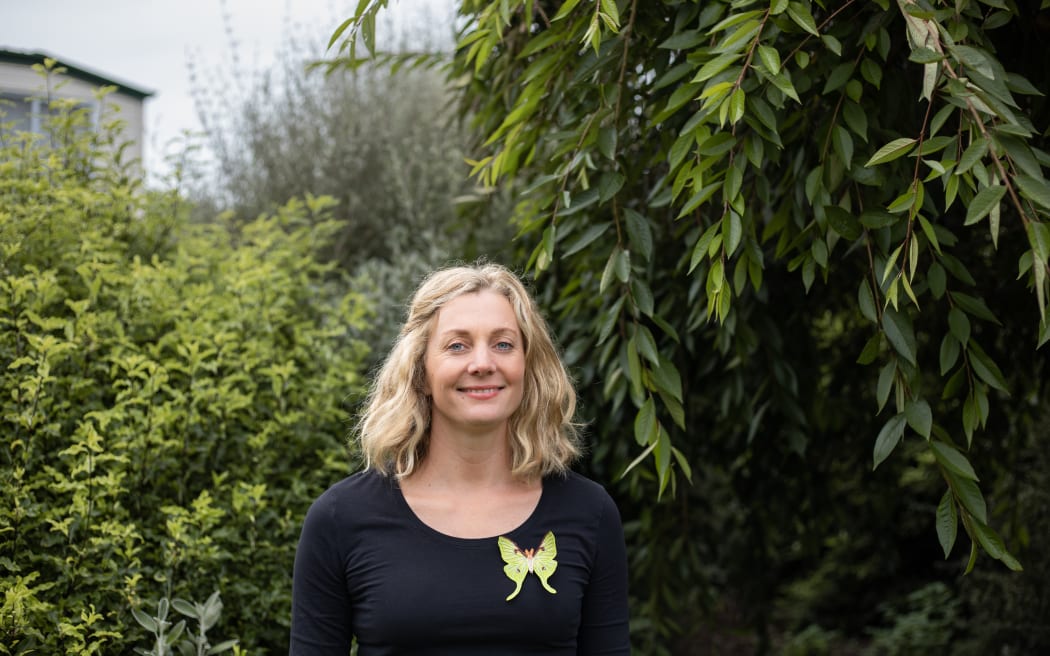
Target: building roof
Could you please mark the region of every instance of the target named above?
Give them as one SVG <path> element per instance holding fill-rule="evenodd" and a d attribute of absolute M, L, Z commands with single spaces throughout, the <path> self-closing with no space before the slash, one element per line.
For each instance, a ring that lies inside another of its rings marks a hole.
<path fill-rule="evenodd" d="M 140 99 L 144 99 L 153 95 L 154 91 L 145 89 L 90 70 L 84 67 L 44 52 L 32 52 L 7 49 L 0 46 L 0 62 L 20 64 L 27 66 L 44 63 L 45 58 L 55 60 L 59 66 L 64 67 L 68 76 L 99 86 L 116 86 L 118 91 L 127 95 Z"/>

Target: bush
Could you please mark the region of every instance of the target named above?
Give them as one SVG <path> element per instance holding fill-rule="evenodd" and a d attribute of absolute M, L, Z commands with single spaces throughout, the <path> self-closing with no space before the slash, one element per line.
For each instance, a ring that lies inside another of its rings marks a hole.
<path fill-rule="evenodd" d="M 0 148 L 0 360 L 0 430 L 6 436 L 0 454 L 0 587 L 0 653 L 128 653 L 148 638 L 132 617 L 132 609 L 156 610 L 158 598 L 204 599 L 218 589 L 227 603 L 220 632 L 252 651 L 277 652 L 287 649 L 292 563 L 301 519 L 309 503 L 325 487 L 348 472 L 346 397 L 361 388 L 360 372 L 367 352 L 356 335 L 366 322 L 365 307 L 340 276 L 315 256 L 337 229 L 327 217 L 332 200 L 312 197 L 240 225 L 222 217 L 209 225 L 192 224 L 178 192 L 148 193 L 119 167 L 99 136 L 76 125 L 78 117 L 62 113 L 50 129 L 71 129 L 48 150 L 24 135 L 6 136 Z"/>
<path fill-rule="evenodd" d="M 196 107 L 205 130 L 199 145 L 212 156 L 187 167 L 190 178 L 207 182 L 192 184 L 206 221 L 208 208 L 227 208 L 244 221 L 308 194 L 338 199 L 331 216 L 341 224 L 321 255 L 352 274 L 355 288 L 368 298 L 377 315 L 364 337 L 371 345 L 391 344 L 403 319 L 405 304 L 424 274 L 452 261 L 472 261 L 482 256 L 505 262 L 510 254 L 514 228 L 508 222 L 513 198 L 508 192 L 481 191 L 468 179 L 470 146 L 476 138 L 465 126 L 460 113 L 449 105 L 453 94 L 440 69 L 419 67 L 392 72 L 388 66 L 368 65 L 354 69 L 310 67 L 324 55 L 329 34 L 289 28 L 275 66 L 262 72 L 243 68 L 235 39 L 230 42 L 231 57 L 214 67 L 191 61 L 191 77 Z M 438 50 L 451 38 L 451 26 L 439 16 L 427 26 L 389 27 L 384 42 L 398 42 L 393 49 Z"/>
<path fill-rule="evenodd" d="M 340 201 L 332 215 L 343 224 L 324 253 L 349 271 L 368 261 L 399 264 L 405 256 L 422 255 L 429 259 L 427 270 L 449 258 L 467 257 L 503 249 L 512 234 L 505 218 L 511 209 L 502 201 L 481 223 L 462 220 L 457 209 L 463 202 L 489 201 L 488 194 L 478 195 L 468 177 L 468 148 L 473 138 L 450 103 L 453 96 L 441 71 L 423 66 L 393 74 L 388 67 L 376 65 L 328 70 L 310 65 L 324 56 L 328 34 L 288 33 L 275 66 L 262 72 L 242 69 L 234 40 L 229 44 L 233 56 L 216 70 L 192 61 L 191 78 L 196 108 L 204 127 L 203 144 L 213 156 L 214 171 L 200 192 L 204 203 L 233 210 L 248 219 L 305 194 L 328 195 Z M 440 23 L 428 32 L 404 35 L 405 47 L 428 49 L 450 35 L 437 33 Z"/>

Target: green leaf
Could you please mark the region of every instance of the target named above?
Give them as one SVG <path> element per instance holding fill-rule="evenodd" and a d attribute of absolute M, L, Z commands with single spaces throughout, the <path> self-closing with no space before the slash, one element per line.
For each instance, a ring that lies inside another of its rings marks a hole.
<path fill-rule="evenodd" d="M 840 125 L 835 125 L 832 130 L 833 146 L 836 152 L 842 160 L 844 165 L 848 171 L 851 167 L 854 150 L 854 144 L 849 132 L 845 128 Z"/>
<path fill-rule="evenodd" d="M 792 21 L 807 32 L 815 36 L 820 36 L 814 19 L 808 7 L 804 3 L 791 1 L 788 6 L 787 12 Z"/>
<path fill-rule="evenodd" d="M 1005 392 L 1009 391 L 1004 377 L 1000 369 L 995 363 L 975 342 L 971 342 L 967 351 L 970 363 L 978 377 L 989 385 L 1001 391 Z"/>
<path fill-rule="evenodd" d="M 619 261 L 619 254 L 623 250 L 617 246 L 611 251 L 601 278 L 599 288 L 599 294 L 603 294 L 616 277 L 616 272 Z"/>
<path fill-rule="evenodd" d="M 645 446 L 654 443 L 658 432 L 658 424 L 656 416 L 655 403 L 653 398 L 649 396 L 638 411 L 635 418 L 634 425 L 634 434 L 636 441 L 639 446 Z"/>
<path fill-rule="evenodd" d="M 607 222 L 592 224 L 585 232 L 567 246 L 562 253 L 563 257 L 577 253 L 592 243 L 602 235 L 610 228 L 612 224 Z"/>
<path fill-rule="evenodd" d="M 999 204 L 1006 192 L 1006 187 L 1001 185 L 997 185 L 982 188 L 971 202 L 968 208 L 964 225 L 970 225 L 977 222 L 989 213 L 995 207 Z"/>
<path fill-rule="evenodd" d="M 555 15 L 551 20 L 554 22 L 563 18 L 573 11 L 573 10 L 579 2 L 579 0 L 565 0 Z"/>
<path fill-rule="evenodd" d="M 628 366 L 627 369 L 627 377 L 630 387 L 632 398 L 639 399 L 643 396 L 644 380 L 636 339 L 632 336 L 622 348 L 625 352 Z"/>
<path fill-rule="evenodd" d="M 876 391 L 877 395 L 877 402 L 880 412 L 888 400 L 895 379 L 896 369 L 896 363 L 892 361 L 882 367 L 879 374 Z"/>
<path fill-rule="evenodd" d="M 685 455 L 679 449 L 672 447 L 673 454 L 687 481 L 692 482 L 692 470 Z"/>
<path fill-rule="evenodd" d="M 680 402 L 675 399 L 662 390 L 657 391 L 667 411 L 671 416 L 676 425 L 683 430 L 685 429 L 685 417 L 684 410 Z"/>
<path fill-rule="evenodd" d="M 606 126 L 599 129 L 597 140 L 599 151 L 604 157 L 611 160 L 615 159 L 616 147 L 618 134 L 616 128 L 612 126 Z"/>
<path fill-rule="evenodd" d="M 882 326 L 890 343 L 899 354 L 912 364 L 917 364 L 917 349 L 915 336 L 910 319 L 906 313 L 902 313 L 892 308 L 887 308 L 883 310 Z"/>
<path fill-rule="evenodd" d="M 801 104 L 801 101 L 786 69 L 770 77 L 770 80 L 776 88 L 786 96 Z"/>
<path fill-rule="evenodd" d="M 651 260 L 653 252 L 653 238 L 649 222 L 646 218 L 636 211 L 627 207 L 624 211 L 628 236 L 632 249 L 637 252 L 646 260 Z"/>
<path fill-rule="evenodd" d="M 556 240 L 556 225 L 553 223 L 544 230 L 543 235 L 536 260 L 536 267 L 538 271 L 543 271 L 549 266 L 553 259 L 554 255 L 554 248 Z"/>
<path fill-rule="evenodd" d="M 708 227 L 695 244 L 692 253 L 690 266 L 688 272 L 691 274 L 707 254 L 708 249 L 715 236 L 720 233 L 721 223 L 717 222 Z"/>
<path fill-rule="evenodd" d="M 774 48 L 767 45 L 759 45 L 757 49 L 761 61 L 770 75 L 775 75 L 779 73 L 781 66 L 781 60 L 778 51 Z"/>
<path fill-rule="evenodd" d="M 599 202 L 605 203 L 618 193 L 623 186 L 626 179 L 624 175 L 618 172 L 607 172 L 600 177 L 598 185 L 599 193 Z"/>
<path fill-rule="evenodd" d="M 680 374 L 674 364 L 665 358 L 661 357 L 659 365 L 652 369 L 653 380 L 659 389 L 664 391 L 671 395 L 677 402 L 682 402 L 682 386 Z"/>
<path fill-rule="evenodd" d="M 642 356 L 652 364 L 659 365 L 659 354 L 654 337 L 647 327 L 643 325 L 638 325 L 636 333 L 638 349 Z"/>
<path fill-rule="evenodd" d="M 708 156 L 717 156 L 726 153 L 736 145 L 737 141 L 734 135 L 730 131 L 716 133 L 698 145 L 698 151 L 701 155 Z"/>
<path fill-rule="evenodd" d="M 954 307 L 949 311 L 948 320 L 950 331 L 953 337 L 962 345 L 968 345 L 971 327 L 969 320 L 965 313 L 957 307 Z"/>
<path fill-rule="evenodd" d="M 947 374 L 955 364 L 961 351 L 960 343 L 950 334 L 946 334 L 942 340 L 939 354 L 940 374 L 943 376 Z"/>
<path fill-rule="evenodd" d="M 137 622 L 150 633 L 156 633 L 158 629 L 158 626 L 154 618 L 137 608 L 132 608 L 132 613 Z"/>
<path fill-rule="evenodd" d="M 738 87 L 733 92 L 729 101 L 729 124 L 736 124 L 743 118 L 745 109 L 745 100 L 746 96 L 743 88 Z"/>
<path fill-rule="evenodd" d="M 974 568 L 976 561 L 978 553 L 978 540 L 971 540 L 971 550 L 967 565 L 964 572 L 964 575 L 968 575 Z"/>
<path fill-rule="evenodd" d="M 1005 547 L 1001 539 L 995 531 L 982 522 L 973 522 L 972 525 L 975 536 L 983 549 L 993 558 L 998 560 L 1001 559 L 1005 551 Z"/>
<path fill-rule="evenodd" d="M 219 643 L 209 648 L 207 652 L 208 655 L 218 654 L 231 649 L 240 642 L 236 639 L 231 639 Z"/>
<path fill-rule="evenodd" d="M 658 497 L 661 496 L 669 481 L 671 473 L 670 469 L 671 449 L 670 437 L 666 431 L 661 427 L 657 441 L 657 447 L 654 453 L 659 483 Z"/>
<path fill-rule="evenodd" d="M 970 480 L 980 481 L 966 457 L 954 447 L 946 443 L 932 439 L 930 442 L 931 449 L 939 463 L 956 474 Z"/>
<path fill-rule="evenodd" d="M 877 468 L 892 452 L 896 447 L 903 435 L 906 419 L 903 413 L 899 413 L 891 418 L 885 423 L 876 440 L 873 452 L 873 470 Z"/>
<path fill-rule="evenodd" d="M 881 335 L 877 333 L 869 338 L 857 359 L 857 364 L 869 364 L 877 358 L 880 349 L 881 341 Z"/>
<path fill-rule="evenodd" d="M 932 295 L 937 299 L 942 298 L 946 292 L 947 278 L 944 268 L 938 262 L 933 262 L 929 268 L 927 275 L 927 281 Z"/>
<path fill-rule="evenodd" d="M 622 249 L 617 249 L 616 254 L 616 258 L 614 267 L 616 276 L 621 283 L 625 283 L 628 281 L 630 274 L 630 256 L 629 251 Z"/>
<path fill-rule="evenodd" d="M 170 631 L 165 637 L 165 641 L 169 646 L 175 644 L 183 634 L 186 626 L 186 620 L 180 620 Z"/>
<path fill-rule="evenodd" d="M 951 292 L 949 296 L 953 302 L 970 315 L 981 319 L 999 324 L 999 322 L 982 299 L 960 292 Z M 975 284 L 970 277 L 970 284 Z M 945 262 L 949 261 L 946 257 Z"/>
<path fill-rule="evenodd" d="M 859 104 L 855 102 L 845 102 L 843 105 L 843 118 L 846 124 L 853 133 L 860 137 L 863 141 L 867 142 L 867 132 L 868 124 L 867 115 Z"/>
<path fill-rule="evenodd" d="M 898 216 L 881 210 L 867 210 L 862 213 L 859 220 L 862 225 L 870 229 L 877 229 L 890 226 L 901 220 Z"/>
<path fill-rule="evenodd" d="M 633 300 L 635 305 L 642 314 L 652 317 L 654 310 L 654 300 L 652 292 L 644 277 L 640 276 L 633 276 L 630 281 L 630 286 Z"/>
<path fill-rule="evenodd" d="M 918 218 L 921 227 L 927 239 L 933 247 L 936 252 L 940 253 L 941 251 L 938 238 L 937 238 L 935 229 L 932 225 L 926 218 L 919 214 Z"/>
<path fill-rule="evenodd" d="M 705 41 L 707 37 L 705 33 L 699 30 L 690 30 L 676 33 L 658 45 L 659 48 L 673 50 L 691 50 Z"/>
<path fill-rule="evenodd" d="M 952 494 L 951 489 L 947 489 L 936 509 L 936 527 L 938 538 L 946 559 L 948 558 L 956 540 L 958 527 L 958 521 L 956 508 Z"/>
<path fill-rule="evenodd" d="M 171 602 L 171 606 L 178 612 L 188 617 L 199 619 L 197 610 L 193 605 L 185 600 L 176 598 Z"/>
<path fill-rule="evenodd" d="M 993 59 L 986 53 L 978 48 L 962 45 L 953 45 L 949 44 L 949 51 L 958 58 L 958 60 L 968 67 L 980 73 L 987 78 L 995 78 L 995 68 L 992 63 Z"/>
<path fill-rule="evenodd" d="M 955 171 L 955 175 L 961 175 L 969 170 L 987 154 L 989 143 L 987 138 L 982 137 L 974 140 L 966 149 L 960 159 Z"/>
<path fill-rule="evenodd" d="M 866 279 L 862 279 L 858 291 L 858 304 L 863 316 L 873 323 L 878 323 L 878 316 L 877 309 L 870 285 Z"/>
<path fill-rule="evenodd" d="M 737 213 L 730 211 L 723 220 L 723 227 L 724 243 L 727 256 L 732 256 L 740 242 L 742 237 L 742 224 L 741 219 Z"/>
<path fill-rule="evenodd" d="M 858 219 L 848 211 L 836 205 L 824 205 L 825 214 L 832 229 L 846 240 L 853 241 L 857 239 L 863 234 L 861 225 Z"/>
<path fill-rule="evenodd" d="M 682 218 L 699 207 L 713 196 L 723 185 L 718 182 L 713 182 L 705 186 L 690 198 L 682 208 L 676 218 Z M 716 227 L 720 223 L 714 223 Z"/>
<path fill-rule="evenodd" d="M 906 155 L 910 153 L 917 142 L 915 138 L 899 138 L 890 142 L 881 148 L 866 162 L 865 166 L 869 167 L 885 163 Z"/>
<path fill-rule="evenodd" d="M 1032 201 L 1046 209 L 1050 209 L 1050 184 L 1044 179 L 1038 179 L 1027 175 L 1021 174 L 1014 177 L 1023 194 Z"/>
<path fill-rule="evenodd" d="M 937 63 L 944 59 L 944 55 L 934 50 L 923 47 L 919 47 L 912 50 L 909 55 L 909 60 L 920 64 Z"/>
<path fill-rule="evenodd" d="M 604 13 L 609 16 L 611 23 L 610 28 L 618 28 L 620 23 L 619 11 L 615 0 L 600 0 L 600 5 Z"/>
<path fill-rule="evenodd" d="M 654 441 L 645 449 L 630 463 L 629 463 L 620 476 L 621 480 L 623 478 L 632 470 L 649 456 L 653 451 L 657 445 L 657 441 Z"/>
<path fill-rule="evenodd" d="M 830 34 L 825 34 L 821 36 L 821 40 L 828 49 L 837 56 L 841 56 L 842 52 L 842 47 L 841 43 L 837 38 Z"/>
<path fill-rule="evenodd" d="M 710 60 L 704 64 L 693 78 L 691 82 L 698 83 L 703 82 L 711 78 L 720 73 L 736 62 L 742 57 L 742 53 L 735 52 L 724 53 Z"/>
<path fill-rule="evenodd" d="M 983 523 L 987 522 L 987 507 L 983 496 L 975 480 L 960 476 L 950 469 L 945 469 L 946 475 L 957 497 L 964 508 L 979 521 Z"/>
<path fill-rule="evenodd" d="M 932 412 L 930 406 L 925 400 L 919 399 L 919 400 L 908 402 L 905 407 L 905 415 L 909 426 L 917 433 L 927 439 L 931 438 L 930 437 L 932 426 Z"/>

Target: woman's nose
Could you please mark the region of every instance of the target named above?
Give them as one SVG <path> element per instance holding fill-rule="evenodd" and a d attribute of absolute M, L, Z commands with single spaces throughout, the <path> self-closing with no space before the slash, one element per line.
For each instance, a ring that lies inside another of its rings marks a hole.
<path fill-rule="evenodd" d="M 468 372 L 474 374 L 484 375 L 492 372 L 494 368 L 494 364 L 491 355 L 487 349 L 481 348 L 473 350 L 471 360 L 468 366 Z"/>

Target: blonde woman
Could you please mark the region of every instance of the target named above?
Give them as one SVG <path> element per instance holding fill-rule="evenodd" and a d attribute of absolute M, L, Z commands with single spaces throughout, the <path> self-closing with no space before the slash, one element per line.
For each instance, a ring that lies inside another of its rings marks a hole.
<path fill-rule="evenodd" d="M 554 346 L 546 324 L 520 280 L 503 266 L 485 264 L 444 269 L 431 274 L 416 291 L 397 341 L 377 375 L 361 421 L 359 437 L 367 468 L 334 485 L 315 501 L 306 517 L 295 560 L 291 652 L 294 656 L 345 655 L 356 638 L 359 656 L 398 655 L 628 654 L 627 563 L 618 509 L 602 487 L 568 469 L 579 453 L 574 417 L 576 393 Z"/>

